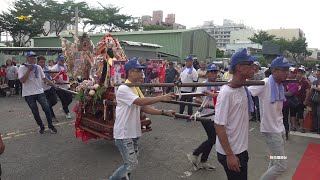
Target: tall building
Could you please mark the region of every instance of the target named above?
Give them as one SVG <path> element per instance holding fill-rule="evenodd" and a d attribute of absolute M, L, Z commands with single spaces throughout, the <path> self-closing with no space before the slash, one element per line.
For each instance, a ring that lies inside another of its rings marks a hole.
<path fill-rule="evenodd" d="M 165 24 L 169 25 L 173 25 L 175 22 L 175 14 L 168 14 L 166 18 L 165 19 Z"/>
<path fill-rule="evenodd" d="M 202 28 L 217 40 L 217 47 L 223 49 L 225 49 L 227 44 L 230 44 L 231 32 L 233 31 L 237 31 L 245 29 L 252 29 L 242 24 L 244 23 L 234 23 L 234 21 L 228 19 L 224 19 L 223 21 L 223 25 L 216 25 L 212 22 L 214 21 L 205 21 L 203 26 L 200 28 Z"/>
<path fill-rule="evenodd" d="M 273 29 L 267 30 L 267 32 L 269 35 L 273 35 L 277 38 L 279 39 L 282 38 L 289 40 L 292 40 L 292 38 L 296 38 L 297 39 L 301 38 L 305 38 L 305 34 L 302 30 L 298 28 L 294 29 L 289 29 L 281 28 L 279 29 Z"/>
<path fill-rule="evenodd" d="M 163 21 L 163 11 L 161 10 L 157 10 L 159 11 L 153 11 L 153 13 L 152 20 L 155 25 L 161 25 Z"/>
<path fill-rule="evenodd" d="M 183 25 L 175 22 L 175 14 L 167 14 L 167 18 L 166 16 L 164 23 L 163 20 L 163 11 L 161 10 L 157 10 L 159 11 L 153 11 L 153 13 L 152 17 L 148 15 L 145 15 L 141 17 L 141 21 L 143 26 L 147 26 L 156 25 L 165 26 L 169 28 L 170 29 L 186 29 L 186 26 Z"/>

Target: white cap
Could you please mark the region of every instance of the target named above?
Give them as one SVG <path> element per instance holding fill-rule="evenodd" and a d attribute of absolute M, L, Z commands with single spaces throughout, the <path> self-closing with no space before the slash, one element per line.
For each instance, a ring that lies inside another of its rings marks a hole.
<path fill-rule="evenodd" d="M 301 70 L 305 72 L 306 71 L 304 66 L 302 66 L 297 69 L 300 70 Z"/>
<path fill-rule="evenodd" d="M 289 70 L 291 72 L 293 72 L 297 69 L 294 67 L 290 67 Z"/>
<path fill-rule="evenodd" d="M 257 61 L 256 60 L 253 64 L 257 65 L 257 66 L 261 67 L 260 63 Z"/>

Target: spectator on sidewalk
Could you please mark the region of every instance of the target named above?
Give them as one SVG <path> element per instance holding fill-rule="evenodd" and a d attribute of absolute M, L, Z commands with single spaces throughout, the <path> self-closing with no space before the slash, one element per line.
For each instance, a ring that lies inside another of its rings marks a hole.
<path fill-rule="evenodd" d="M 303 121 L 304 123 L 304 111 L 306 107 L 304 104 L 305 100 L 306 100 L 306 96 L 309 91 L 311 87 L 310 83 L 306 80 L 305 75 L 305 68 L 303 67 L 299 67 L 298 70 L 298 74 L 297 72 L 296 79 L 298 80 L 299 88 L 297 95 L 299 101 L 299 105 L 296 106 L 298 107 L 292 108 L 290 109 L 291 123 L 293 130 L 297 130 L 296 129 L 298 126 L 298 122 L 300 126 L 299 131 L 303 133 L 305 132 L 304 126 Z M 297 119 L 298 117 L 298 121 L 297 123 Z"/>
<path fill-rule="evenodd" d="M 197 71 L 199 77 L 198 82 L 204 82 L 202 81 L 206 80 L 206 76 L 207 72 L 206 68 L 207 68 L 206 62 L 202 61 L 200 64 L 200 67 Z"/>
<path fill-rule="evenodd" d="M 165 83 L 173 83 L 177 81 L 179 76 L 179 75 L 178 71 L 174 68 L 174 66 L 173 62 L 169 62 L 169 67 L 170 68 L 166 69 L 165 79 Z M 166 93 L 172 92 L 173 91 L 173 87 L 167 87 L 166 89 Z"/>
<path fill-rule="evenodd" d="M 6 65 L 7 69 L 6 70 L 6 78 L 8 81 L 8 85 L 10 89 L 10 96 L 13 96 L 15 93 L 15 86 L 17 78 L 18 71 L 17 67 L 13 65 L 12 60 L 8 59 L 7 58 Z"/>
<path fill-rule="evenodd" d="M 320 102 L 317 103 L 313 102 L 312 103 L 313 120 L 313 126 L 317 133 L 320 134 Z M 315 91 L 312 93 L 318 92 L 316 93 L 320 94 L 320 66 L 318 69 L 317 67 L 317 72 L 316 74 L 317 80 L 313 82 L 312 87 L 312 91 Z"/>
<path fill-rule="evenodd" d="M 43 89 L 42 82 L 43 81 L 52 86 L 57 86 L 46 78 L 44 73 L 42 69 L 39 65 L 36 65 L 36 57 L 37 55 L 31 51 L 27 53 L 27 62 L 28 64 L 20 66 L 18 72 L 18 76 L 23 86 L 22 91 L 22 97 L 24 97 L 30 108 L 36 121 L 40 128 L 40 134 L 44 134 L 45 127 L 42 122 L 38 109 L 37 102 L 40 104 L 46 116 L 48 124 L 48 128 L 54 133 L 57 133 L 57 129 L 53 126 L 51 112 Z"/>
<path fill-rule="evenodd" d="M 6 66 L 5 65 L 1 65 L 0 70 L 0 85 L 1 85 L 5 84 L 6 76 Z"/>

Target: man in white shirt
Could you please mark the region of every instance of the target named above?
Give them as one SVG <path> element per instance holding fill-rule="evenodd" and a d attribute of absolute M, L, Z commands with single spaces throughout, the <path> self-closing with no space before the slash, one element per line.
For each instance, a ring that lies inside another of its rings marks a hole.
<path fill-rule="evenodd" d="M 217 136 L 216 143 L 216 147 L 218 160 L 223 166 L 229 180 L 247 180 L 248 162 L 249 157 L 247 150 L 248 149 L 249 113 L 253 111 L 253 100 L 247 88 L 240 85 L 248 79 L 252 78 L 254 74 L 253 62 L 261 57 L 252 56 L 248 55 L 246 49 L 241 49 L 231 57 L 231 66 L 233 77 L 229 84 L 221 87 L 217 100 L 214 123 L 215 121 L 215 128 Z"/>
<path fill-rule="evenodd" d="M 66 89 L 70 89 L 69 80 L 69 78 L 67 74 L 66 75 L 67 70 L 67 66 L 65 64 L 64 56 L 61 54 L 59 54 L 57 59 L 58 63 L 52 67 L 51 71 L 57 71 L 60 73 L 56 75 L 55 76 L 55 80 L 59 87 L 62 88 Z M 65 111 L 66 117 L 67 119 L 71 119 L 71 115 L 68 107 L 72 102 L 73 98 L 71 93 L 58 89 L 57 88 L 56 92 L 58 96 L 61 101 L 62 106 L 64 113 Z"/>
<path fill-rule="evenodd" d="M 115 143 L 119 150 L 124 162 L 124 164 L 117 169 L 109 179 L 112 180 L 126 179 L 130 179 L 130 174 L 136 167 L 138 163 L 137 157 L 138 155 L 138 141 L 142 134 L 141 129 L 140 115 L 141 111 L 149 114 L 156 115 L 165 115 L 174 117 L 175 112 L 171 110 L 160 110 L 148 105 L 154 104 L 158 102 L 165 101 L 170 101 L 175 99 L 175 95 L 171 93 L 165 95 L 154 97 L 149 97 L 145 98 L 142 93 L 139 87 L 129 87 L 126 85 L 120 85 L 116 93 L 116 99 L 117 103 L 116 110 L 116 115 L 113 134 L 114 135 Z M 133 58 L 126 63 L 124 67 L 126 71 L 127 77 L 126 83 L 135 83 L 142 82 L 143 73 L 142 69 L 146 67 L 139 65 L 138 58 Z"/>
<path fill-rule="evenodd" d="M 185 58 L 185 66 L 181 71 L 180 77 L 180 81 L 183 83 L 189 83 L 198 82 L 198 74 L 196 70 L 193 66 L 193 59 L 191 55 L 190 55 Z M 181 87 L 181 93 L 190 93 L 195 91 L 195 87 Z M 182 96 L 181 99 L 181 101 L 192 102 L 192 96 Z M 185 105 L 184 104 L 180 104 L 180 108 L 179 113 L 182 114 L 183 114 L 185 107 Z M 188 105 L 188 115 L 192 115 L 192 106 L 190 105 Z"/>
<path fill-rule="evenodd" d="M 54 119 L 57 121 L 52 107 L 56 104 L 57 104 L 57 97 L 55 88 L 47 84 L 43 81 L 43 86 L 44 92 L 46 96 L 48 102 L 52 117 Z M 46 60 L 47 59 L 43 56 L 38 56 L 37 59 L 37 64 L 42 67 L 43 71 L 50 71 L 49 67 L 45 64 Z M 52 78 L 50 74 L 51 73 L 45 73 L 45 77 L 49 80 L 50 80 L 51 82 Z"/>
<path fill-rule="evenodd" d="M 282 83 L 285 81 L 289 73 L 289 67 L 292 66 L 284 57 L 278 57 L 272 61 L 271 65 L 271 69 L 272 75 L 268 78 L 266 78 L 262 81 L 266 81 L 264 86 L 254 86 L 248 87 L 253 96 L 258 96 L 262 107 L 261 114 L 261 119 L 260 130 L 265 138 L 267 146 L 268 146 L 271 152 L 271 156 L 285 156 L 284 144 L 285 146 L 286 137 L 285 130 L 283 122 L 283 112 L 282 114 L 283 102 L 287 100 L 284 95 L 284 88 Z M 262 175 L 261 180 L 270 180 L 277 179 L 280 175 L 284 173 L 287 168 L 287 160 L 281 159 L 272 159 L 270 161 L 268 170 Z"/>
<path fill-rule="evenodd" d="M 36 57 L 37 55 L 31 51 L 27 53 L 27 64 L 20 66 L 18 72 L 18 77 L 22 84 L 22 97 L 24 97 L 30 108 L 38 125 L 40 126 L 40 134 L 44 133 L 45 128 L 40 117 L 38 107 L 36 102 L 38 101 L 42 108 L 45 113 L 48 123 L 48 127 L 53 133 L 57 133 L 56 128 L 52 124 L 52 118 L 49 106 L 43 89 L 42 82 L 43 81 L 52 86 L 56 86 L 52 82 L 47 79 L 42 69 L 39 65 L 36 65 Z"/>
<path fill-rule="evenodd" d="M 214 144 L 215 144 L 216 138 L 216 133 L 214 127 L 214 116 L 210 117 L 212 121 L 201 121 L 201 123 L 208 137 L 206 141 L 205 141 L 193 151 L 192 155 L 189 154 L 187 155 L 189 160 L 194 167 L 194 169 L 200 169 L 213 170 L 216 168 L 215 167 L 207 163 L 208 158 Z M 200 93 L 204 93 L 208 96 L 196 97 L 196 102 L 201 104 L 203 101 L 207 100 L 207 104 L 205 105 L 213 107 L 215 104 L 216 98 L 218 95 L 219 86 L 209 86 L 207 87 L 198 87 L 196 91 Z M 215 82 L 218 76 L 219 69 L 214 65 L 216 64 L 209 64 L 207 68 L 206 75 L 207 79 L 203 81 L 203 83 L 210 82 Z M 201 111 L 201 115 L 207 114 L 214 113 L 214 109 L 205 108 Z M 200 163 L 198 159 L 198 158 L 201 153 L 201 158 Z"/>

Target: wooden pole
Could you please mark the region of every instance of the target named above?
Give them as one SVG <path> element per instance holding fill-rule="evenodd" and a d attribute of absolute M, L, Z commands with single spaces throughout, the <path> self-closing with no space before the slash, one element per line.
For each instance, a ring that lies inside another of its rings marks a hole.
<path fill-rule="evenodd" d="M 178 104 L 190 105 L 195 107 L 199 107 L 202 105 L 200 104 L 190 102 L 180 101 L 162 101 L 163 103 Z M 214 106 L 210 106 L 208 107 L 205 108 L 211 109 L 215 109 Z"/>
<path fill-rule="evenodd" d="M 114 86 L 126 85 L 130 87 L 134 86 L 141 87 L 171 87 L 175 86 L 180 87 L 196 87 L 215 86 L 221 86 L 231 83 L 229 82 L 210 82 L 206 83 L 124 83 L 115 83 Z M 253 86 L 263 85 L 265 84 L 264 81 L 253 81 L 249 80 L 251 81 L 247 81 L 244 83 L 240 83 L 235 85 Z"/>

